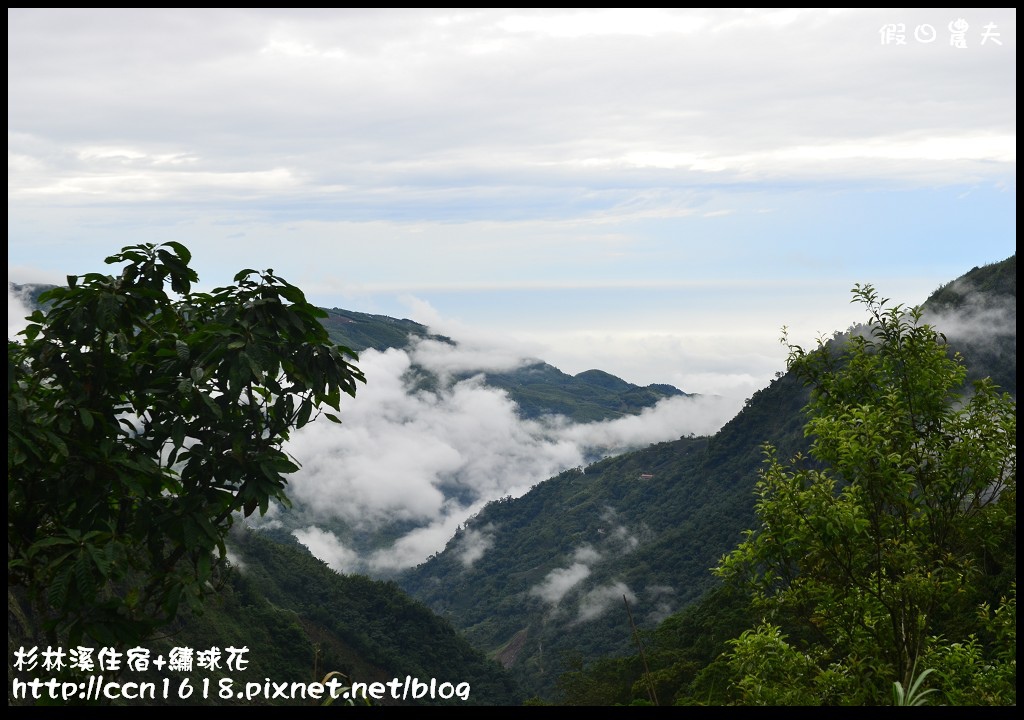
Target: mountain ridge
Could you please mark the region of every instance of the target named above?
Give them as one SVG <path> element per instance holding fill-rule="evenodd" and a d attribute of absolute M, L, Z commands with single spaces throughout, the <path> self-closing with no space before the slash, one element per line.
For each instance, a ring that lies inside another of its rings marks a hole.
<path fill-rule="evenodd" d="M 487 385 L 504 391 L 517 405 L 520 418 L 536 419 L 559 414 L 574 422 L 593 422 L 635 415 L 667 398 L 696 396 L 668 384 L 635 385 L 596 368 L 570 375 L 539 359 L 525 359 L 517 368 L 499 371 L 478 368 L 453 372 L 449 380 L 453 383 L 481 375 Z M 322 308 L 326 315 L 321 321 L 333 341 L 358 353 L 368 350 L 383 352 L 394 349 L 412 352 L 418 343 L 429 341 L 453 348 L 459 347 L 459 343 L 448 336 L 432 333 L 428 326 L 409 319 L 335 308 Z M 9 281 L 9 290 L 37 307 L 39 294 L 57 286 L 50 284 L 17 284 Z M 436 389 L 442 381 L 438 376 L 421 366 L 414 365 L 409 374 L 417 389 Z"/>
<path fill-rule="evenodd" d="M 488 504 L 460 527 L 443 551 L 399 577 L 398 584 L 373 582 L 365 588 L 401 588 L 446 621 L 480 651 L 500 660 L 514 680 L 535 694 L 549 694 L 561 672 L 588 658 L 632 652 L 632 638 L 621 604 L 626 597 L 641 627 L 650 628 L 709 595 L 716 587 L 707 572 L 724 551 L 732 548 L 753 519 L 753 484 L 762 459 L 761 444 L 770 440 L 784 456 L 806 446 L 802 431 L 806 391 L 786 372 L 751 397 L 741 411 L 712 436 L 679 438 L 568 470 L 540 482 L 519 499 L 505 498 Z M 950 342 L 965 355 L 973 376 L 989 365 L 1004 380 L 998 383 L 1015 394 L 1015 255 L 1002 263 L 976 268 L 936 291 L 924 305 L 939 320 L 965 317 L 962 340 L 950 331 Z M 275 581 L 265 578 L 256 591 L 287 613 L 298 613 L 330 588 L 335 573 L 316 560 L 317 567 L 293 585 L 289 600 Z M 408 639 L 373 636 L 383 645 L 362 647 L 364 639 L 354 636 L 328 641 L 338 652 L 384 659 L 364 666 L 367 672 L 401 672 L 406 665 L 391 662 L 408 651 Z M 370 601 L 342 624 L 373 623 L 375 632 L 393 619 L 420 613 L 403 600 L 366 592 Z M 302 567 L 310 553 L 294 547 L 284 549 L 262 537 L 248 541 L 268 553 L 267 568 Z M 620 379 L 598 370 L 573 375 L 582 386 L 624 392 Z M 499 675 L 486 674 L 494 692 L 492 702 L 514 702 L 519 693 Z M 328 618 L 320 616 L 299 623 L 313 646 L 316 633 L 327 632 Z M 390 319 L 392 329 L 406 330 L 409 322 Z M 241 564 L 262 562 L 257 556 L 241 554 Z M 293 635 L 297 630 L 285 616 L 279 620 Z M 340 590 L 332 601 L 344 605 L 346 596 Z M 428 657 L 421 669 L 429 671 L 435 660 Z M 259 617 L 272 617 L 262 604 Z M 359 321 L 336 321 L 341 328 Z M 444 343 L 443 335 L 425 339 Z"/>
<path fill-rule="evenodd" d="M 628 453 L 544 480 L 522 497 L 491 503 L 462 527 L 443 552 L 397 578 L 405 589 L 453 621 L 477 646 L 502 660 L 524 686 L 539 694 L 550 692 L 557 676 L 551 656 L 593 656 L 629 653 L 632 640 L 621 605 L 626 595 L 641 626 L 652 627 L 659 618 L 686 607 L 716 587 L 708 571 L 753 522 L 753 486 L 762 463 L 762 444 L 770 441 L 784 458 L 808 448 L 802 411 L 809 392 L 786 372 L 749 398 L 745 407 L 710 438 L 684 438 Z M 968 318 L 949 331 L 949 342 L 974 366 L 970 376 L 989 375 L 1015 396 L 1015 255 L 1004 261 L 972 270 L 936 291 L 922 304 L 929 317 L 950 323 L 959 316 Z M 463 562 L 470 540 L 488 538 L 487 550 L 470 564 Z"/>

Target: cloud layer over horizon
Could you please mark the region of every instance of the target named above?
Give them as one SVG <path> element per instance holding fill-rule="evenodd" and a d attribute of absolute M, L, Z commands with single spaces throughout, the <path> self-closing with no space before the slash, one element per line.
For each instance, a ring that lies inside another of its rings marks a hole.
<path fill-rule="evenodd" d="M 1016 13 L 1015 9 L 362 9 L 16 9 L 8 9 L 8 272 L 23 283 L 100 269 L 102 258 L 129 243 L 179 241 L 191 247 L 201 278 L 213 286 L 225 282 L 242 266 L 273 268 L 320 305 L 398 316 L 412 296 L 473 327 L 498 326 L 568 373 L 599 367 L 637 384 L 669 382 L 695 393 L 742 387 L 750 394 L 782 366 L 776 331 L 784 324 L 805 341 L 860 320 L 848 315 L 848 288 L 869 281 L 912 303 L 971 266 L 1004 259 L 1015 249 Z M 954 46 L 947 25 L 960 19 L 968 25 L 964 47 Z M 934 42 L 920 42 L 913 31 L 926 25 L 939 30 Z M 902 42 L 885 42 L 885 28 L 903 25 Z M 747 323 L 730 298 L 758 313 Z"/>

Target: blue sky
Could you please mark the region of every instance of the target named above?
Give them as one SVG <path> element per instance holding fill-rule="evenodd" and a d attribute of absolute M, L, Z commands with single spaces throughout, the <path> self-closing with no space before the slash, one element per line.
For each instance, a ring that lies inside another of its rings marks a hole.
<path fill-rule="evenodd" d="M 852 284 L 870 282 L 893 301 L 915 303 L 964 271 L 1015 253 L 1016 10 L 955 9 L 590 11 L 452 10 L 8 10 L 9 277 L 24 283 L 102 269 L 102 258 L 126 244 L 175 240 L 189 245 L 204 284 L 223 285 L 241 267 L 273 268 L 321 305 L 416 319 L 467 342 L 513 348 L 575 373 L 595 366 L 637 383 L 668 382 L 690 392 L 748 396 L 785 364 L 778 338 L 784 324 L 803 345 L 860 320 L 848 294 Z M 965 48 L 953 44 L 960 19 Z"/>

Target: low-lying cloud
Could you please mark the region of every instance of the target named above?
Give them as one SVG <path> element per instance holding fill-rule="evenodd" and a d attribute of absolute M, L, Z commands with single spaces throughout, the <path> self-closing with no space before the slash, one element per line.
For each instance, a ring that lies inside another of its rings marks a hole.
<path fill-rule="evenodd" d="M 589 590 L 584 596 L 580 603 L 576 622 L 585 622 L 596 618 L 603 614 L 625 598 L 631 603 L 635 603 L 637 598 L 625 583 L 619 582 L 615 582 Z"/>
<path fill-rule="evenodd" d="M 467 529 L 461 538 L 457 548 L 458 558 L 464 568 L 470 568 L 489 550 L 493 547 L 495 541 L 494 536 L 495 528 L 493 524 L 489 523 L 481 529 L 473 528 Z"/>
<path fill-rule="evenodd" d="M 28 287 L 22 286 L 17 292 L 9 281 L 8 286 L 8 339 L 14 339 L 17 334 L 26 327 L 28 323 L 25 318 L 32 313 L 32 309 L 28 303 Z"/>
<path fill-rule="evenodd" d="M 548 604 L 553 614 L 571 612 L 575 604 L 575 619 L 571 622 L 578 623 L 590 621 L 602 615 L 625 597 L 628 602 L 636 604 L 637 595 L 623 582 L 615 580 L 587 589 L 583 586 L 595 568 L 610 556 L 607 552 L 600 552 L 591 545 L 587 544 L 576 548 L 568 566 L 552 569 L 542 581 L 529 590 L 529 594 L 540 598 Z M 631 551 L 639 542 L 624 526 L 618 526 L 611 533 L 613 541 L 610 554 L 615 555 Z M 607 521 L 614 520 L 614 510 L 608 508 L 601 518 Z M 573 600 L 566 600 L 571 593 Z"/>
<path fill-rule="evenodd" d="M 1008 297 L 985 294 L 968 280 L 959 279 L 950 284 L 948 289 L 963 296 L 963 304 L 955 310 L 930 311 L 925 313 L 924 320 L 933 325 L 951 341 L 967 341 L 989 350 L 994 350 L 1000 337 L 1016 335 L 1016 303 Z"/>
<path fill-rule="evenodd" d="M 601 559 L 601 554 L 588 544 L 577 548 L 574 554 L 574 562 L 567 567 L 555 569 L 549 572 L 542 582 L 530 590 L 530 594 L 539 597 L 553 607 L 557 607 L 568 593 L 587 578 L 591 573 L 591 566 Z"/>
<path fill-rule="evenodd" d="M 553 606 L 557 606 L 565 595 L 574 587 L 587 578 L 591 572 L 589 566 L 584 563 L 574 563 L 566 568 L 559 568 L 551 571 L 542 583 L 531 590 L 531 594 L 536 595 Z"/>
<path fill-rule="evenodd" d="M 348 548 L 332 533 L 313 526 L 293 530 L 293 534 L 299 542 L 306 546 L 313 554 L 335 570 L 342 573 L 356 570 L 359 566 L 359 559 L 357 554 L 352 550 Z"/>
<path fill-rule="evenodd" d="M 303 465 L 287 489 L 294 506 L 289 513 L 302 528 L 300 540 L 333 566 L 383 575 L 418 564 L 443 548 L 464 522 L 491 500 L 522 495 L 536 484 L 593 458 L 688 435 L 713 433 L 735 413 L 732 403 L 714 397 L 670 397 L 639 415 L 581 425 L 558 416 L 527 420 L 518 416 L 517 407 L 504 391 L 487 385 L 482 373 L 457 382 L 451 378 L 469 371 L 511 370 L 529 361 L 508 351 L 478 343 L 467 347 L 431 340 L 415 342 L 408 350 L 364 351 L 358 361 L 368 380 L 342 409 L 343 425 L 317 421 L 294 435 L 287 449 Z M 359 543 L 345 539 L 345 533 L 369 537 L 382 528 L 402 526 L 399 538 L 360 552 L 356 561 L 351 554 Z M 462 537 L 459 561 L 468 566 L 479 560 L 490 546 L 485 532 Z M 436 386 L 418 390 L 425 370 L 440 379 Z M 316 527 L 337 531 L 332 540 L 311 532 Z M 561 579 L 557 586 L 583 572 L 578 568 Z"/>

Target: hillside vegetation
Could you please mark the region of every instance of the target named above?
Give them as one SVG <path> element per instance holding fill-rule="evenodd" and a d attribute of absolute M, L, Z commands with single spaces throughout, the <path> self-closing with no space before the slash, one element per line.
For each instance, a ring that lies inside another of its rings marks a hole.
<path fill-rule="evenodd" d="M 814 436 L 805 436 L 811 390 L 795 372 L 786 372 L 751 397 L 742 411 L 712 437 L 683 437 L 542 479 L 527 495 L 492 502 L 461 527 L 443 551 L 391 583 L 340 575 L 312 556 L 287 533 L 236 531 L 228 538 L 232 566 L 215 566 L 209 576 L 216 589 L 200 614 L 184 614 L 145 643 L 154 655 L 175 647 L 248 646 L 251 667 L 233 680 L 314 680 L 336 670 L 357 681 L 381 681 L 407 676 L 471 683 L 471 704 L 519 704 L 524 700 L 583 705 L 815 701 L 824 681 L 802 685 L 814 673 L 791 649 L 811 649 L 825 630 L 818 620 L 804 625 L 794 607 L 780 605 L 774 616 L 754 602 L 754 585 L 726 584 L 711 572 L 761 524 L 766 442 L 782 460 L 804 455 L 808 473 L 826 469 L 828 463 L 810 453 Z M 970 537 L 991 538 L 998 545 L 983 555 L 984 588 L 972 585 L 964 600 L 988 602 L 976 634 L 948 638 L 953 646 L 933 640 L 922 657 L 936 673 L 956 674 L 978 693 L 943 696 L 951 705 L 1006 701 L 1009 667 L 1015 684 L 1015 658 L 997 654 L 1015 634 L 1015 511 L 990 528 L 975 528 Z M 924 305 L 925 315 L 963 356 L 970 380 L 988 377 L 1015 396 L 1015 258 L 976 269 L 937 290 Z M 578 420 L 614 417 L 653 405 L 659 398 L 683 393 L 670 386 L 637 387 L 596 369 L 571 377 L 541 362 L 506 373 L 487 373 L 487 383 L 507 390 L 525 417 L 558 412 Z M 333 310 L 322 320 L 332 339 L 356 350 L 408 348 L 415 338 L 450 343 L 411 321 Z M 44 631 L 25 594 L 9 586 L 9 651 L 67 640 Z M 898 679 L 906 692 L 917 676 L 895 675 L 878 680 L 883 687 Z M 228 675 L 199 672 L 188 675 L 194 684 Z M 773 654 L 782 659 L 759 668 L 746 661 Z M 193 696 L 192 704 L 243 704 Z M 645 652 L 639 655 L 626 604 Z M 774 688 L 775 695 L 751 696 L 753 688 Z M 438 382 L 424 373 L 419 382 Z"/>
<path fill-rule="evenodd" d="M 642 688 L 631 689 L 640 667 L 623 602 L 626 595 L 641 626 L 651 631 L 671 612 L 679 613 L 663 623 L 650 642 L 674 660 L 667 670 L 678 684 L 716 657 L 749 612 L 734 592 L 725 596 L 709 570 L 744 538 L 743 531 L 755 525 L 755 485 L 764 461 L 763 444 L 770 443 L 782 458 L 809 451 L 811 438 L 803 437 L 808 388 L 790 372 L 750 398 L 745 408 L 712 438 L 683 438 L 594 464 L 579 472 L 567 472 L 540 484 L 523 497 L 492 503 L 471 520 L 440 554 L 399 579 L 408 590 L 451 619 L 475 644 L 496 655 L 532 693 L 574 701 L 604 702 L 614 695 L 620 701 L 647 696 Z M 950 322 L 949 340 L 967 359 L 976 358 L 993 377 L 1015 379 L 1015 259 L 976 269 L 938 292 L 924 310 Z M 598 696 L 579 694 L 581 667 L 594 662 L 587 688 L 604 688 Z M 488 549 L 472 565 L 464 561 L 467 547 L 486 538 Z M 975 323 L 957 324 L 951 310 L 972 310 Z M 985 326 L 976 324 L 981 310 L 985 310 Z M 967 288 L 951 296 L 951 288 Z"/>

